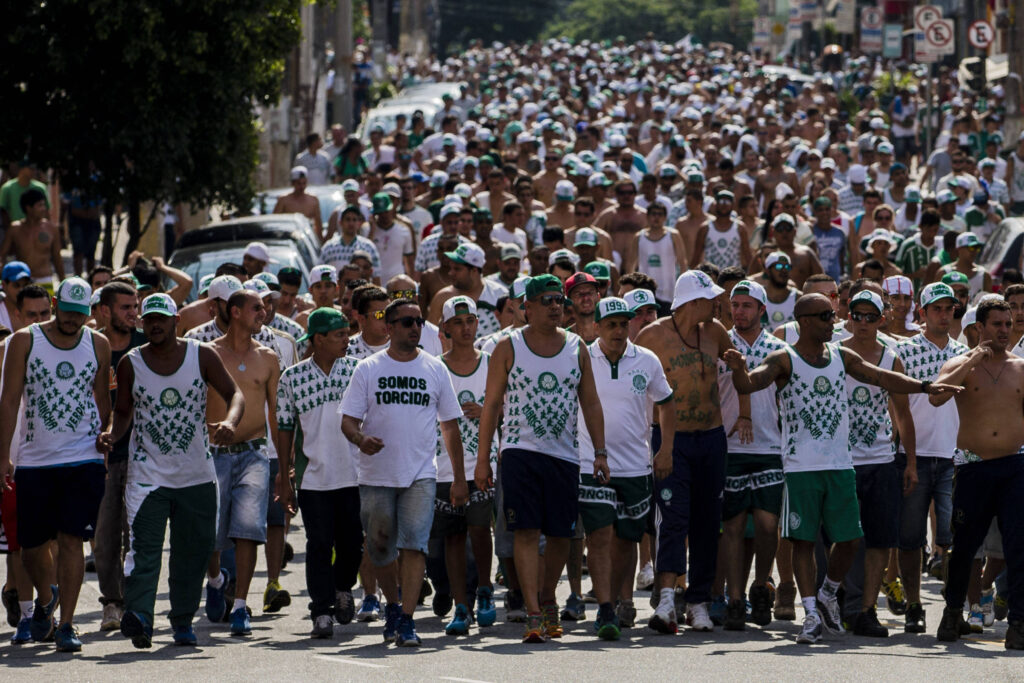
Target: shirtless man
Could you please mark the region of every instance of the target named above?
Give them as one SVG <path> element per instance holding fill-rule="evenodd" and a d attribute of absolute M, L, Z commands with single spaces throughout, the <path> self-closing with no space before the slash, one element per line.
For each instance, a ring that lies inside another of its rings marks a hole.
<path fill-rule="evenodd" d="M 686 213 L 675 223 L 674 228 L 682 238 L 686 254 L 690 255 L 689 267 L 693 268 L 699 263 L 695 261 L 697 249 L 697 239 L 711 218 L 704 212 L 703 205 L 704 196 L 702 190 L 687 190 L 683 200 Z M 681 263 L 680 268 L 688 264 Z"/>
<path fill-rule="evenodd" d="M 444 254 L 453 251 L 457 248 L 459 241 L 457 235 L 442 235 L 437 242 L 437 257 L 439 261 L 438 265 L 422 272 L 419 287 L 419 301 L 421 310 L 427 310 L 435 295 L 443 288 L 450 285 L 452 281 L 450 273 L 451 262 Z"/>
<path fill-rule="evenodd" d="M 189 330 L 209 322 L 217 317 L 217 307 L 216 303 L 218 291 L 221 295 L 230 294 L 230 290 L 225 290 L 218 288 L 211 294 L 210 289 L 213 281 L 207 284 L 206 296 L 195 301 L 179 309 L 177 332 L 178 336 L 182 336 Z M 244 269 L 236 264 L 222 264 L 216 271 L 214 281 L 218 277 L 225 275 L 233 276 L 241 282 L 247 279 Z M 226 301 L 226 297 L 222 300 Z"/>
<path fill-rule="evenodd" d="M 773 144 L 768 146 L 765 153 L 766 167 L 759 172 L 755 181 L 754 194 L 759 206 L 765 205 L 770 199 L 775 197 L 775 190 L 779 183 L 785 183 L 796 192 L 799 187 L 799 180 L 795 172 L 784 166 L 782 153 L 779 147 Z"/>
<path fill-rule="evenodd" d="M 1020 542 L 1022 508 L 1018 501 L 1024 480 L 1024 456 L 1020 452 L 1024 439 L 1024 361 L 1007 352 L 1013 322 L 1010 304 L 999 300 L 985 300 L 977 307 L 977 318 L 981 333 L 981 343 L 969 352 L 949 360 L 940 370 L 939 381 L 964 387 L 964 391 L 955 398 L 961 424 L 957 433 L 956 484 L 953 490 L 953 547 L 947 564 L 946 605 L 936 636 L 938 640 L 952 642 L 971 632 L 962 615 L 974 556 L 986 537 L 993 517 L 998 518 L 1010 578 L 1024 572 Z M 1018 578 L 1010 581 L 1010 612 L 1004 645 L 1006 649 L 1024 649 L 1024 600 Z M 946 402 L 948 396 L 932 396 L 928 401 L 937 406 Z"/>
<path fill-rule="evenodd" d="M 322 241 L 324 239 L 319 200 L 316 197 L 305 193 L 308 182 L 307 177 L 307 169 L 302 166 L 297 166 L 291 169 L 291 182 L 294 191 L 280 197 L 274 207 L 274 213 L 299 213 L 304 215 L 312 221 L 316 234 Z"/>
<path fill-rule="evenodd" d="M 543 161 L 543 168 L 541 172 L 533 176 L 534 185 L 536 197 L 546 205 L 551 205 L 553 201 L 555 184 L 560 180 L 565 179 L 565 172 L 560 168 L 561 152 L 548 148 Z"/>
<path fill-rule="evenodd" d="M 814 249 L 795 243 L 796 228 L 793 217 L 788 214 L 780 214 L 774 219 L 772 228 L 775 240 L 779 251 L 784 252 L 789 258 L 792 267 L 790 271 L 789 277 L 795 287 L 802 290 L 805 280 L 811 275 L 824 272 L 821 263 Z"/>
<path fill-rule="evenodd" d="M 660 596 L 657 608 L 649 623 L 650 628 L 662 633 L 676 633 L 675 588 L 677 576 L 687 574 L 687 621 L 694 630 L 710 631 L 714 628 L 708 612 L 715 570 L 722 515 L 722 498 L 725 480 L 726 432 L 723 427 L 717 380 L 717 360 L 734 347 L 725 328 L 713 318 L 715 298 L 724 292 L 704 272 L 691 270 L 683 273 L 676 281 L 671 315 L 646 326 L 637 337 L 636 344 L 653 350 L 661 362 L 673 391 L 676 410 L 676 434 L 660 436 L 674 439 L 671 463 L 654 461 L 655 472 L 665 472 L 654 484 L 659 513 L 658 544 L 655 560 L 656 584 Z M 749 396 L 741 402 L 737 423 L 731 431 L 742 429 L 741 438 L 750 441 L 751 431 Z M 687 548 L 690 554 L 689 573 L 686 566 Z M 661 438 L 653 446 L 657 453 Z"/>
<path fill-rule="evenodd" d="M 599 215 L 595 223 L 596 227 L 606 230 L 612 235 L 613 251 L 618 253 L 620 259 L 626 254 L 634 236 L 647 225 L 646 211 L 634 205 L 637 189 L 636 184 L 631 180 L 622 180 L 615 185 L 615 195 L 618 203 L 616 207 L 605 211 Z"/>
<path fill-rule="evenodd" d="M 216 549 L 209 560 L 206 606 L 206 612 L 211 621 L 219 622 L 229 610 L 231 635 L 251 635 L 250 617 L 246 609 L 246 599 L 255 569 L 257 546 L 267 541 L 267 511 L 271 486 L 267 439 L 276 440 L 276 396 L 280 371 L 278 359 L 273 350 L 254 341 L 251 336 L 260 331 L 265 317 L 264 305 L 258 294 L 249 290 L 237 290 L 227 300 L 227 311 L 230 321 L 227 333 L 210 344 L 243 394 L 245 409 L 229 445 L 210 446 L 217 473 L 220 498 Z M 228 610 L 224 597 L 224 589 L 229 574 L 220 565 L 221 552 L 230 548 L 233 542 L 235 550 L 236 577 L 234 605 Z M 227 418 L 228 407 L 218 393 L 211 391 L 208 395 L 207 420 L 213 440 L 215 427 Z"/>
<path fill-rule="evenodd" d="M 29 265 L 34 283 L 43 286 L 52 296 L 53 292 L 53 274 L 56 273 L 59 281 L 63 281 L 65 276 L 62 258 L 60 252 L 60 240 L 58 228 L 48 218 L 49 210 L 46 204 L 46 196 L 40 191 L 33 188 L 20 195 L 20 206 L 25 215 L 24 219 L 14 222 L 6 232 L 0 250 L 0 263 L 6 260 L 7 256 L 13 252 L 16 259 Z"/>
<path fill-rule="evenodd" d="M 486 181 L 487 190 L 476 195 L 476 201 L 479 206 L 486 206 L 494 216 L 502 215 L 505 204 L 511 201 L 515 201 L 517 199 L 505 190 L 506 184 L 506 179 L 503 171 L 498 168 L 494 168 L 488 173 Z"/>
<path fill-rule="evenodd" d="M 500 330 L 495 308 L 498 298 L 508 295 L 506 289 L 492 280 L 482 278 L 482 271 L 485 260 L 484 250 L 474 243 L 467 242 L 457 246 L 455 250 L 445 253 L 451 263 L 449 272 L 453 283 L 443 288 L 433 297 L 428 312 L 428 321 L 437 326 L 441 321 L 444 302 L 453 297 L 461 295 L 467 296 L 476 302 L 477 338 L 487 336 Z"/>

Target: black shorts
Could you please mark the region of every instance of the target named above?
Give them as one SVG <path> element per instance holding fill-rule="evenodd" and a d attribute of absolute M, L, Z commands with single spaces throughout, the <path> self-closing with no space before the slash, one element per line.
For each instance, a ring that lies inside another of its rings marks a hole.
<path fill-rule="evenodd" d="M 857 498 L 859 502 L 861 521 L 864 537 L 865 547 L 882 549 L 893 548 L 899 546 L 900 514 L 902 503 L 902 487 L 900 470 L 894 461 L 889 463 L 860 465 L 855 466 Z"/>
<path fill-rule="evenodd" d="M 94 536 L 99 508 L 105 489 L 106 469 L 102 463 L 91 462 L 79 464 L 55 467 L 31 468 L 17 468 L 14 473 L 18 491 L 17 500 L 18 540 L 22 548 L 34 548 L 53 540 L 60 532 L 88 540 Z"/>
<path fill-rule="evenodd" d="M 503 512 L 509 531 L 539 529 L 547 536 L 558 538 L 574 538 L 578 515 L 579 464 L 540 453 L 521 449 L 507 449 L 502 451 L 500 463 L 504 502 Z"/>
<path fill-rule="evenodd" d="M 474 482 L 468 482 L 469 500 L 467 505 L 456 507 L 450 502 L 451 482 L 437 482 L 431 538 L 440 538 L 467 533 L 469 526 L 484 527 L 490 528 L 493 517 L 494 501 L 495 492 L 493 488 L 483 491 L 478 490 Z"/>

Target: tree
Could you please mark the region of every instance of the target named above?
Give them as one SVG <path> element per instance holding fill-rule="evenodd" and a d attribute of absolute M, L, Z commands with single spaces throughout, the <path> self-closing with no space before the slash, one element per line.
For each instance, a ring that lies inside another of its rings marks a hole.
<path fill-rule="evenodd" d="M 721 41 L 743 46 L 751 39 L 753 18 L 757 10 L 757 0 L 732 0 L 727 3 L 705 3 L 698 0 L 574 0 L 542 31 L 545 37 L 563 36 L 576 40 L 596 40 L 613 39 L 621 35 L 628 42 L 640 40 L 650 32 L 656 39 L 673 42 L 688 34 L 694 34 L 702 43 Z"/>
<path fill-rule="evenodd" d="M 55 168 L 64 187 L 74 187 L 129 206 L 129 252 L 139 237 L 138 206 L 142 201 L 180 201 L 205 206 L 218 202 L 245 207 L 255 190 L 253 175 L 258 159 L 255 104 L 272 104 L 278 98 L 286 56 L 300 40 L 299 0 L 49 0 L 45 2 L 9 3 L 5 13 L 6 37 L 0 48 L 0 158 L 16 159 L 28 156 L 42 168 Z"/>
<path fill-rule="evenodd" d="M 544 25 L 556 16 L 557 11 L 567 4 L 566 0 L 519 0 L 512 4 L 487 0 L 440 0 L 441 27 L 440 42 L 443 52 L 451 53 L 454 47 L 465 47 L 472 41 L 479 39 L 489 45 L 492 41 L 511 42 L 524 42 L 536 38 Z"/>

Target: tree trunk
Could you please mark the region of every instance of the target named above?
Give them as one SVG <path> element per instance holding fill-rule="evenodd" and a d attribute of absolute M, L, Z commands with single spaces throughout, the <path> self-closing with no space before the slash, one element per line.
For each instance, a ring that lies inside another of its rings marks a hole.
<path fill-rule="evenodd" d="M 140 203 L 135 197 L 129 197 L 127 203 L 128 218 L 127 221 L 127 241 L 122 261 L 122 265 L 126 264 L 128 256 L 137 249 L 141 236 Z"/>

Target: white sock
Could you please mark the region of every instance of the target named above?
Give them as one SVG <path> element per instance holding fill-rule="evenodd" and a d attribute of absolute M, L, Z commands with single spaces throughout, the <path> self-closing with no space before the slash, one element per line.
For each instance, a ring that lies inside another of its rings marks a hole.
<path fill-rule="evenodd" d="M 244 609 L 246 606 L 246 600 L 242 599 L 238 599 L 236 598 L 232 607 L 231 612 L 235 612 L 239 609 Z"/>
<path fill-rule="evenodd" d="M 834 597 L 839 587 L 840 583 L 832 580 L 826 576 L 820 590 L 823 595 L 827 597 Z"/>
<path fill-rule="evenodd" d="M 33 615 L 34 607 L 32 599 L 27 601 L 19 601 L 20 610 L 22 619 L 29 618 Z"/>
<path fill-rule="evenodd" d="M 223 573 L 219 573 L 215 578 L 208 578 L 208 585 L 216 590 L 224 586 L 225 580 Z"/>
<path fill-rule="evenodd" d="M 675 598 L 675 591 L 673 587 L 660 589 L 660 602 L 659 607 L 662 605 L 667 605 L 674 608 Z"/>
<path fill-rule="evenodd" d="M 812 615 L 816 614 L 816 597 L 803 597 L 801 601 L 807 615 Z"/>

